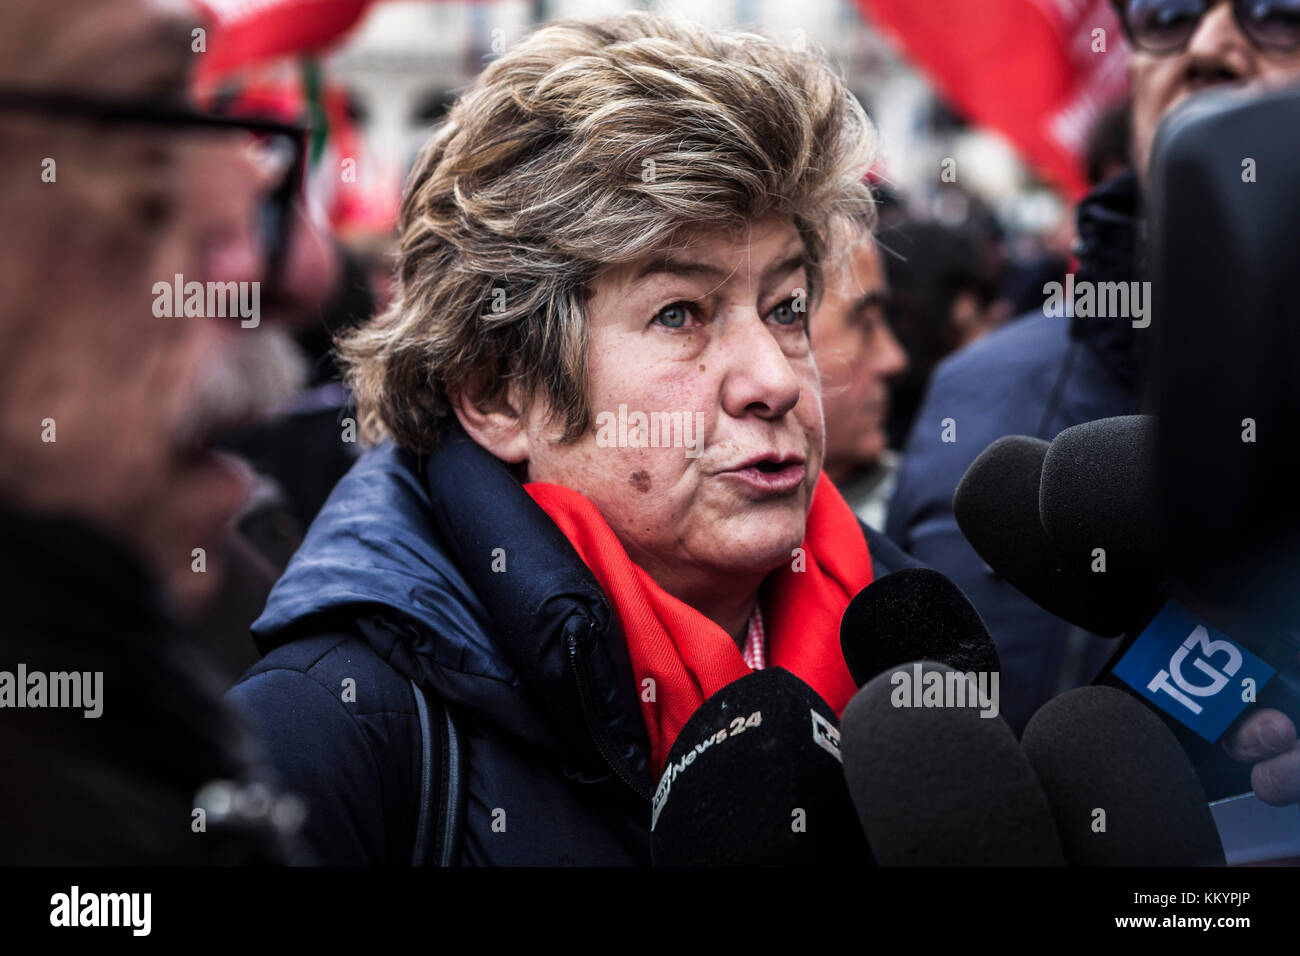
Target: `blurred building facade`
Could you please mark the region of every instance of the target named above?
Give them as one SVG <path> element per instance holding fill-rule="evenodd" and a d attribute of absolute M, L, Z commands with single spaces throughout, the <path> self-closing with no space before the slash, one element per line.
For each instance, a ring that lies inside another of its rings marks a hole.
<path fill-rule="evenodd" d="M 389 0 L 375 4 L 358 27 L 325 62 L 325 74 L 349 89 L 369 160 L 358 172 L 372 189 L 396 191 L 429 132 L 455 96 L 491 58 L 501 54 L 538 25 L 559 19 L 590 18 L 635 9 L 683 17 L 713 26 L 754 29 L 784 43 L 820 47 L 844 75 L 879 129 L 879 173 L 904 193 L 916 214 L 958 226 L 972 213 L 968 199 L 973 196 L 993 211 L 1012 234 L 1045 232 L 1059 220 L 1065 207 L 1055 193 L 1036 179 L 999 135 L 971 128 L 943 106 L 926 79 L 904 62 L 850 0 L 697 0 L 688 3 L 650 0 L 483 0 L 479 2 L 441 2 L 437 0 Z M 945 160 L 953 160 L 962 171 L 960 189 L 942 181 Z"/>

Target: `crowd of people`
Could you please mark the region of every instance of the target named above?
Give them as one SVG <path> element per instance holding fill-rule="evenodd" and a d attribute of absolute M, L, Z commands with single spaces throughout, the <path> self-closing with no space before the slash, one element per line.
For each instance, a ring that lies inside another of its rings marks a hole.
<path fill-rule="evenodd" d="M 1055 254 L 1012 260 L 996 227 L 934 223 L 872 179 L 871 119 L 817 53 L 644 14 L 545 26 L 489 64 L 436 127 L 407 177 L 391 294 L 376 287 L 371 267 L 293 202 L 305 144 L 290 126 L 191 106 L 192 19 L 187 7 L 132 0 L 7 1 L 0 39 L 0 376 L 6 396 L 0 411 L 0 671 L 83 676 L 82 698 L 102 679 L 98 717 L 29 684 L 0 687 L 1 861 L 7 864 L 649 864 L 650 800 L 679 730 L 711 695 L 756 669 L 785 667 L 840 713 L 858 689 L 840 653 L 840 618 L 853 595 L 890 572 L 927 565 L 953 579 L 985 619 L 1001 660 L 1001 714 L 1017 734 L 1046 701 L 1093 680 L 1115 645 L 1045 611 L 987 567 L 960 532 L 951 505 L 958 483 L 980 451 L 1006 434 L 1050 439 L 1071 425 L 1139 411 L 1149 358 L 1142 328 L 1112 319 L 1045 315 L 1038 289 L 1056 278 L 1125 282 L 1142 277 L 1145 170 L 1157 124 L 1190 94 L 1219 83 L 1264 88 L 1300 81 L 1300 49 L 1262 48 L 1225 3 L 1210 4 L 1180 48 L 1133 50 L 1131 108 L 1099 123 L 1088 168 L 1095 188 L 1077 207 L 1076 266 Z M 1300 802 L 1300 747 L 1291 717 L 1258 707 L 1223 742 L 1247 789 L 1279 807 Z M 155 286 L 259 284 L 260 315 L 157 315 Z M 623 408 L 699 423 L 689 441 L 598 440 L 594 417 Z M 250 147 L 276 135 L 296 143 L 297 161 L 276 162 Z"/>

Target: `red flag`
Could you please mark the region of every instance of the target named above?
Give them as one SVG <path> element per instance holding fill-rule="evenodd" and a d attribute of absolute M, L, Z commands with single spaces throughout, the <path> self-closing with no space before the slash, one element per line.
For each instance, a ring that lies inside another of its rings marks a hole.
<path fill-rule="evenodd" d="M 325 205 L 332 228 L 341 235 L 359 234 L 385 234 L 391 232 L 398 218 L 402 188 L 403 169 L 395 159 L 376 154 L 349 116 L 347 92 L 341 85 L 327 84 L 323 97 L 323 107 L 328 120 L 330 134 L 321 169 L 338 169 L 339 173 L 318 179 L 318 196 Z"/>
<path fill-rule="evenodd" d="M 1088 189 L 1081 159 L 1088 135 L 1099 112 L 1127 92 L 1127 52 L 1120 23 L 1106 0 L 858 0 L 867 15 L 924 71 L 946 99 L 974 122 L 1007 136 L 1025 160 L 1076 198 Z"/>
<path fill-rule="evenodd" d="M 198 5 L 208 14 L 210 26 L 206 52 L 199 65 L 199 78 L 208 79 L 236 68 L 283 54 L 316 52 L 334 43 L 359 20 L 372 0 L 198 0 Z"/>

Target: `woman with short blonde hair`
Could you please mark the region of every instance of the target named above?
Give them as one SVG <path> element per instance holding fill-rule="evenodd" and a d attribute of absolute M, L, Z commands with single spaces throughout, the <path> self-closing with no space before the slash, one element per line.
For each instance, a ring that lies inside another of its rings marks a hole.
<path fill-rule="evenodd" d="M 399 292 L 389 309 L 340 344 L 365 436 L 377 443 L 338 485 L 253 629 L 268 655 L 231 694 L 264 735 L 283 774 L 309 798 L 308 837 L 324 863 L 647 863 L 651 795 L 677 731 L 711 693 L 757 668 L 779 664 L 802 678 L 838 712 L 855 689 L 838 648 L 838 620 L 851 596 L 900 555 L 857 521 L 820 471 L 824 438 L 818 378 L 807 331 L 833 217 L 870 215 L 871 124 L 823 59 L 751 34 L 723 33 L 642 14 L 548 25 L 492 63 L 457 102 L 413 168 L 402 210 Z M 349 679 L 356 696 L 340 700 L 336 688 Z"/>

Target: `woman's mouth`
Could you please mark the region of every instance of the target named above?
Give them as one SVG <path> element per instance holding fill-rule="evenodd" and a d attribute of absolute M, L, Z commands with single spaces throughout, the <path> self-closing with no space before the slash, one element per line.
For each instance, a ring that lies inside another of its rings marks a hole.
<path fill-rule="evenodd" d="M 737 468 L 721 472 L 721 476 L 734 480 L 754 496 L 763 497 L 788 494 L 799 488 L 805 480 L 805 462 L 801 459 L 793 459 L 782 461 L 774 459 L 763 459 Z"/>

